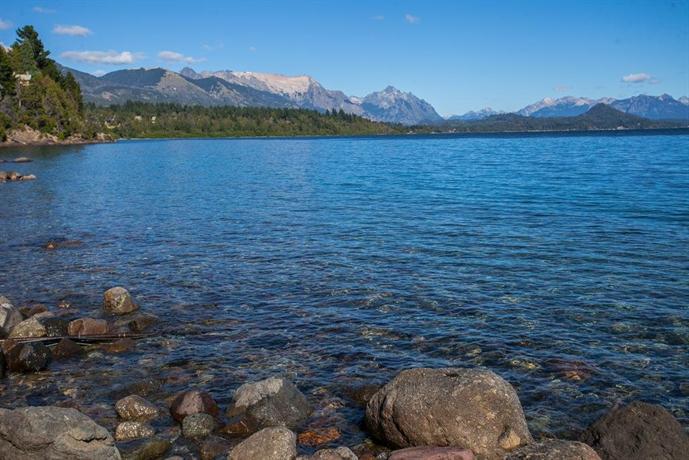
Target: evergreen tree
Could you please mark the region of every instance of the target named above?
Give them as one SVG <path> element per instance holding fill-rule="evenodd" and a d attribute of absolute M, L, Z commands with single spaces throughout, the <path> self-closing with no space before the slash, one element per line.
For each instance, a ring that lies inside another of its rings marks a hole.
<path fill-rule="evenodd" d="M 2 45 L 0 45 L 0 99 L 6 96 L 14 96 L 16 93 L 16 83 L 9 55 Z"/>

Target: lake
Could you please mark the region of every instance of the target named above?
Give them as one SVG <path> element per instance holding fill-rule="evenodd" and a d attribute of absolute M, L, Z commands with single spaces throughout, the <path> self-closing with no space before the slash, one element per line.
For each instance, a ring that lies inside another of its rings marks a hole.
<path fill-rule="evenodd" d="M 81 363 L 53 363 L 47 372 L 26 376 L 13 375 L 0 382 L 4 406 L 69 403 L 74 398 L 82 409 L 111 428 L 117 387 L 148 376 L 164 379 L 164 395 L 197 386 L 210 392 L 225 409 L 239 384 L 278 374 L 291 377 L 315 405 L 322 424 L 341 428 L 345 446 L 362 439 L 362 409 L 351 396 L 359 386 L 385 383 L 400 369 L 417 366 L 487 366 L 516 386 L 534 435 L 573 436 L 618 400 L 642 399 L 664 405 L 686 425 L 689 412 L 689 134 L 676 135 L 567 135 L 122 141 L 114 144 L 0 150 L 0 157 L 30 156 L 34 162 L 1 167 L 38 175 L 36 182 L 0 184 L 0 292 L 19 304 L 42 303 L 54 310 L 64 300 L 80 315 L 100 316 L 103 291 L 118 284 L 128 288 L 144 310 L 160 316 L 154 337 L 140 341 L 133 352 L 118 355 L 92 350 Z M 74 240 L 54 251 L 43 248 L 51 240 Z"/>

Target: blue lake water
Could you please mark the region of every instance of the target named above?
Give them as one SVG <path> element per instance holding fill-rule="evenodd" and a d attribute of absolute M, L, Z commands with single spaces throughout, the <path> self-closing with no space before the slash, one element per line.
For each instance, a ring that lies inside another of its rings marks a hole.
<path fill-rule="evenodd" d="M 132 354 L 92 353 L 79 364 L 53 364 L 50 371 L 33 376 L 13 376 L 1 383 L 5 405 L 50 403 L 76 397 L 87 412 L 97 415 L 113 404 L 110 388 L 149 375 L 165 379 L 165 393 L 193 387 L 208 389 L 224 408 L 240 383 L 277 374 L 290 375 L 316 405 L 321 424 L 341 427 L 345 444 L 360 440 L 362 409 L 348 400 L 348 388 L 389 380 L 400 369 L 416 366 L 488 366 L 516 386 L 535 435 L 573 436 L 617 400 L 641 399 L 663 404 L 686 424 L 689 420 L 689 135 L 660 135 L 352 138 L 134 141 L 100 145 L 1 150 L 0 157 L 32 156 L 34 163 L 0 166 L 38 175 L 37 182 L 0 184 L 0 292 L 19 304 L 41 302 L 55 310 L 59 301 L 68 300 L 81 315 L 99 315 L 103 291 L 116 284 L 128 287 L 145 310 L 160 316 L 159 337 L 143 340 Z M 52 251 L 42 249 L 47 241 L 63 238 L 81 243 Z"/>

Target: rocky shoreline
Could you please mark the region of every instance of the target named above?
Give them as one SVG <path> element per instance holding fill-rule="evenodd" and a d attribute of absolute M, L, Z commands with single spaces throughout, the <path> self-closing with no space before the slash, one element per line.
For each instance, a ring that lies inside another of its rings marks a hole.
<path fill-rule="evenodd" d="M 98 133 L 95 138 L 85 138 L 80 135 L 73 135 L 61 140 L 56 136 L 38 131 L 27 126 L 22 129 L 14 129 L 8 132 L 5 141 L 0 141 L 0 147 L 46 146 L 55 145 L 76 145 L 102 143 L 109 142 L 113 142 L 113 139 L 105 133 Z"/>
<path fill-rule="evenodd" d="M 150 389 L 156 382 L 133 382 L 113 401 L 116 418 L 112 432 L 78 410 L 64 405 L 2 408 L 0 412 L 0 458 L 25 459 L 104 459 L 357 460 L 584 460 L 687 459 L 689 436 L 672 414 L 660 406 L 638 401 L 616 406 L 589 427 L 576 439 L 533 439 L 516 391 L 507 381 L 486 368 L 416 368 L 402 371 L 384 386 L 361 390 L 363 424 L 370 438 L 358 445 L 340 446 L 338 428 L 308 423 L 319 417 L 311 402 L 292 381 L 279 375 L 237 387 L 224 411 L 203 387 L 193 387 L 165 398 Z M 0 377 L 8 373 L 29 374 L 46 370 L 53 360 L 78 364 L 86 346 L 96 345 L 104 352 L 125 353 L 136 347 L 136 340 L 156 330 L 157 316 L 142 311 L 126 288 L 116 287 L 104 291 L 101 315 L 77 316 L 62 304 L 57 312 L 36 304 L 18 308 L 7 298 L 0 295 Z"/>

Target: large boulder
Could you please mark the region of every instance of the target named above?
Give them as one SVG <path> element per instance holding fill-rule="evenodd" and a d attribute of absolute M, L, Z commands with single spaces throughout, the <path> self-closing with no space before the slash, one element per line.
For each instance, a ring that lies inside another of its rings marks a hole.
<path fill-rule="evenodd" d="M 125 421 L 118 424 L 115 431 L 115 440 L 122 441 L 152 437 L 155 433 L 155 431 L 151 426 L 144 422 L 136 421 Z"/>
<path fill-rule="evenodd" d="M 185 417 L 192 414 L 201 413 L 206 413 L 216 417 L 220 414 L 219 408 L 211 396 L 207 393 L 195 390 L 184 392 L 179 394 L 173 401 L 170 408 L 170 412 L 172 417 L 179 422 L 182 422 Z"/>
<path fill-rule="evenodd" d="M 73 341 L 67 338 L 63 338 L 52 348 L 52 357 L 57 360 L 67 359 L 73 357 L 82 355 L 84 352 L 80 345 Z"/>
<path fill-rule="evenodd" d="M 42 407 L 25 407 L 12 410 L 0 409 L 0 458 L 18 460 L 33 460 L 37 459 L 54 460 L 120 460 L 120 455 L 114 444 L 113 438 L 106 429 L 97 424 L 87 416 L 74 409 L 48 406 Z"/>
<path fill-rule="evenodd" d="M 661 406 L 636 401 L 624 406 L 616 407 L 591 425 L 582 435 L 580 440 L 593 447 L 603 460 L 646 460 L 650 459 L 667 460 L 684 459 L 689 458 L 689 437 L 675 417 Z"/>
<path fill-rule="evenodd" d="M 51 352 L 43 343 L 37 342 L 30 342 L 26 343 L 18 343 L 13 346 L 5 353 L 5 357 L 8 370 L 12 372 L 19 372 L 26 373 L 37 372 L 46 369 L 51 360 L 52 356 Z"/>
<path fill-rule="evenodd" d="M 104 307 L 107 312 L 119 315 L 130 313 L 138 309 L 138 307 L 127 290 L 122 287 L 114 287 L 107 290 L 104 294 Z"/>
<path fill-rule="evenodd" d="M 366 422 L 373 435 L 385 443 L 398 448 L 421 446 L 449 446 L 469 449 L 482 459 L 501 459 L 509 451 L 532 440 L 519 399 L 513 387 L 498 375 L 488 370 L 482 369 L 445 368 L 439 369 L 417 368 L 403 371 L 377 392 L 368 403 L 366 411 Z"/>
<path fill-rule="evenodd" d="M 12 329 L 9 335 L 9 338 L 33 338 L 46 337 L 48 334 L 46 327 L 42 324 L 40 315 L 35 315 L 15 325 Z"/>
<path fill-rule="evenodd" d="M 216 425 L 213 416 L 203 413 L 198 413 L 196 414 L 192 414 L 185 417 L 182 423 L 182 433 L 185 438 L 200 439 L 208 437 L 213 431 Z"/>
<path fill-rule="evenodd" d="M 283 427 L 266 428 L 254 434 L 233 448 L 228 455 L 228 460 L 292 460 L 296 458 L 296 435 L 288 429 Z"/>
<path fill-rule="evenodd" d="M 601 460 L 597 453 L 589 446 L 581 442 L 551 439 L 540 442 L 528 444 L 508 454 L 504 460 Z"/>
<path fill-rule="evenodd" d="M 311 413 L 311 408 L 305 397 L 294 384 L 283 378 L 269 378 L 258 382 L 244 384 L 235 391 L 233 403 L 228 410 L 228 417 L 238 417 L 243 425 L 247 427 L 250 432 L 273 426 L 284 426 L 290 428 L 295 428 L 305 420 Z"/>
<path fill-rule="evenodd" d="M 23 318 L 19 310 L 13 306 L 13 304 L 5 297 L 0 295 L 0 338 L 7 337 L 13 328 L 23 320 Z"/>

